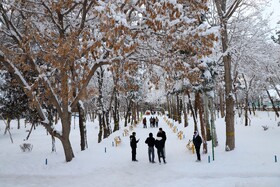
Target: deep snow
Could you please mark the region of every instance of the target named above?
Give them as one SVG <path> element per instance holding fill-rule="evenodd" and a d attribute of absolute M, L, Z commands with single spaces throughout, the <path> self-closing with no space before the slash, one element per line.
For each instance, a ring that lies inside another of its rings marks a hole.
<path fill-rule="evenodd" d="M 190 125 L 186 128 L 171 121 L 179 130 L 183 130 L 185 138 L 180 141 L 177 136 L 165 122 L 162 116 L 159 116 L 159 126 L 167 133 L 166 150 L 167 164 L 159 164 L 156 156 L 156 163 L 152 164 L 148 162 L 147 146 L 144 142 L 150 132 L 156 135 L 158 128 L 151 128 L 143 129 L 141 123 L 135 128 L 136 138 L 140 138 L 137 150 L 137 156 L 138 162 L 131 162 L 131 150 L 129 144 L 129 136 L 123 137 L 124 127 L 98 144 L 97 139 L 98 128 L 97 121 L 93 122 L 87 121 L 88 150 L 80 152 L 78 122 L 77 118 L 72 122 L 71 140 L 74 151 L 75 157 L 70 163 L 66 163 L 60 142 L 56 139 L 56 153 L 51 153 L 51 138 L 41 125 L 32 133 L 28 141 L 23 141 L 29 133 L 25 131 L 31 127 L 24 128 L 23 121 L 21 129 L 17 130 L 17 121 L 12 121 L 12 127 L 11 131 L 14 143 L 11 142 L 8 134 L 4 135 L 4 123 L 0 120 L 0 187 L 49 187 L 54 186 L 81 187 L 128 187 L 132 186 L 139 187 L 170 187 L 191 186 L 200 187 L 280 187 L 280 127 L 276 126 L 279 119 L 275 119 L 275 113 L 257 112 L 256 116 L 250 115 L 251 125 L 247 127 L 244 126 L 243 118 L 235 118 L 236 146 L 235 151 L 225 152 L 225 119 L 219 118 L 215 121 L 219 145 L 215 150 L 215 162 L 212 159 L 211 142 L 208 142 L 208 154 L 202 154 L 202 162 L 196 163 L 196 155 L 187 150 L 186 145 L 193 133 L 193 120 L 189 119 Z M 33 144 L 32 152 L 22 152 L 19 146 L 26 142 Z M 119 147 L 112 146 L 113 138 L 121 135 L 122 142 Z M 266 125 L 270 128 L 265 132 L 261 125 Z M 208 163 L 208 155 L 212 160 Z M 274 161 L 277 155 L 277 162 Z"/>

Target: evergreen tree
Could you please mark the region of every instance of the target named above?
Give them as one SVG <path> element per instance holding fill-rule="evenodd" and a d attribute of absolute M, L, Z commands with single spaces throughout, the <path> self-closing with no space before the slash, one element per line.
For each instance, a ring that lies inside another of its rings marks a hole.
<path fill-rule="evenodd" d="M 1 75 L 3 76 L 1 76 L 4 81 L 3 80 L 1 85 L 0 83 L 0 93 L 1 91 L 0 100 L 0 113 L 3 117 L 5 119 L 10 120 L 15 119 L 19 119 L 25 115 L 28 110 L 28 99 L 22 88 L 22 87 L 19 86 L 17 82 L 10 74 L 6 72 L 2 72 Z"/>

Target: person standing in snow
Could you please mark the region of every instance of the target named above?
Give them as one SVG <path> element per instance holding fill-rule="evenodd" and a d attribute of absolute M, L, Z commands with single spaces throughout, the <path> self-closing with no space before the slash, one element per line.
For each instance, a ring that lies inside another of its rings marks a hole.
<path fill-rule="evenodd" d="M 164 141 L 162 137 L 157 136 L 156 140 L 155 141 L 155 146 L 157 149 L 158 158 L 160 165 L 161 163 L 161 156 L 163 159 L 164 163 L 166 163 L 165 159 L 164 150 L 163 152 L 164 145 Z"/>
<path fill-rule="evenodd" d="M 157 129 L 158 125 L 159 120 L 157 116 L 156 115 L 155 122 L 155 126 Z"/>
<path fill-rule="evenodd" d="M 201 161 L 200 150 L 201 145 L 202 143 L 202 139 L 199 135 L 198 131 L 195 131 L 193 137 L 193 143 L 195 147 L 197 158 L 197 160 L 195 161 L 199 162 Z"/>
<path fill-rule="evenodd" d="M 147 122 L 146 117 L 144 117 L 143 122 L 143 128 L 147 128 Z"/>
<path fill-rule="evenodd" d="M 139 138 L 137 141 L 136 138 L 136 134 L 134 131 L 130 137 L 130 144 L 132 151 L 132 161 L 138 161 L 136 158 L 136 151 L 138 141 L 139 143 Z"/>
<path fill-rule="evenodd" d="M 146 139 L 145 143 L 148 144 L 148 150 L 149 162 L 151 163 L 155 163 L 154 158 L 154 152 L 155 138 L 154 138 L 152 133 L 149 133 L 149 137 Z"/>
<path fill-rule="evenodd" d="M 167 138 L 166 135 L 165 130 L 164 132 L 162 128 L 159 128 L 159 130 L 157 134 L 157 137 L 161 137 L 163 141 L 163 150 L 164 156 L 166 156 L 165 151 L 165 143 Z"/>

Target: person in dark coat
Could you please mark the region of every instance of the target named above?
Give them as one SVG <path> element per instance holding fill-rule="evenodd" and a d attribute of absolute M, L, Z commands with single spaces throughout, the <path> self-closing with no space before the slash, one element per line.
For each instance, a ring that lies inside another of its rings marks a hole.
<path fill-rule="evenodd" d="M 136 134 L 134 131 L 130 137 L 130 144 L 132 151 L 132 161 L 138 161 L 136 158 L 136 151 L 138 141 L 139 143 L 139 138 L 137 141 L 136 138 Z"/>
<path fill-rule="evenodd" d="M 163 141 L 162 137 L 157 137 L 155 141 L 155 147 L 157 148 L 157 152 L 160 165 L 161 163 L 161 156 L 163 159 L 164 163 L 166 163 L 165 158 L 164 151 L 163 153 L 164 143 L 164 139 Z"/>
<path fill-rule="evenodd" d="M 157 134 L 157 137 L 161 137 L 163 141 L 163 152 L 165 157 L 166 157 L 165 150 L 165 143 L 167 138 L 166 135 L 165 130 L 164 132 L 162 128 L 159 128 L 159 130 Z"/>
<path fill-rule="evenodd" d="M 199 135 L 198 131 L 195 131 L 193 137 L 193 144 L 194 144 L 197 156 L 197 160 L 198 162 L 201 161 L 200 150 L 201 145 L 202 143 L 202 139 Z"/>
<path fill-rule="evenodd" d="M 152 133 L 149 133 L 149 137 L 146 139 L 145 143 L 148 144 L 148 150 L 149 162 L 154 163 L 155 163 L 154 158 L 154 152 L 155 138 L 154 138 Z"/>
<path fill-rule="evenodd" d="M 150 120 L 150 127 L 153 127 L 153 117 L 151 117 Z"/>
<path fill-rule="evenodd" d="M 143 128 L 147 128 L 147 122 L 146 117 L 144 117 L 143 122 Z"/>

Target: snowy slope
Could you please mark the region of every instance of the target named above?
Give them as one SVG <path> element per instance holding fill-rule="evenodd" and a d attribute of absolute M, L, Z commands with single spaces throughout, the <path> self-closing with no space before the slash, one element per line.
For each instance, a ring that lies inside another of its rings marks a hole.
<path fill-rule="evenodd" d="M 280 187 L 280 126 L 278 128 L 274 113 L 258 112 L 256 116 L 251 116 L 251 126 L 245 127 L 241 118 L 236 119 L 236 150 L 229 152 L 225 152 L 225 128 L 224 119 L 219 118 L 216 122 L 219 145 L 215 150 L 215 161 L 212 161 L 211 142 L 208 143 L 209 154 L 202 154 L 202 163 L 195 162 L 196 156 L 186 149 L 187 142 L 193 133 L 193 123 L 191 118 L 189 127 L 185 128 L 175 123 L 179 130 L 183 130 L 186 139 L 179 140 L 177 136 L 164 121 L 162 116 L 159 117 L 159 127 L 166 131 L 167 137 L 166 148 L 167 164 L 157 164 L 152 164 L 148 162 L 147 146 L 144 142 L 150 132 L 156 135 L 158 128 L 150 128 L 144 129 L 139 124 L 136 129 L 136 139 L 140 138 L 137 150 L 137 163 L 131 161 L 131 150 L 129 146 L 129 136 L 123 137 L 124 127 L 99 144 L 97 142 L 97 136 L 98 130 L 97 123 L 87 122 L 88 142 L 89 148 L 81 153 L 79 146 L 79 132 L 76 118 L 76 127 L 72 129 L 71 136 L 72 145 L 75 152 L 75 159 L 69 163 L 65 163 L 63 151 L 60 142 L 56 142 L 57 153 L 51 153 L 51 138 L 41 126 L 37 127 L 27 142 L 33 144 L 33 152 L 21 152 L 19 145 L 25 142 L 27 128 L 16 129 L 16 124 L 14 120 L 11 131 L 14 143 L 12 144 L 8 135 L 4 135 L 4 123 L 0 120 L 0 187 L 33 187 L 37 186 L 44 187 L 59 186 L 76 187 L 80 186 L 87 187 L 128 187 L 132 186 L 139 187 L 146 187 L 150 186 L 157 187 L 197 186 L 206 187 Z M 116 147 L 111 146 L 115 136 L 121 136 L 122 142 L 120 146 Z M 269 129 L 265 132 L 261 125 L 268 125 Z M 211 163 L 208 162 L 208 156 L 211 156 Z M 277 155 L 278 162 L 274 162 Z"/>

